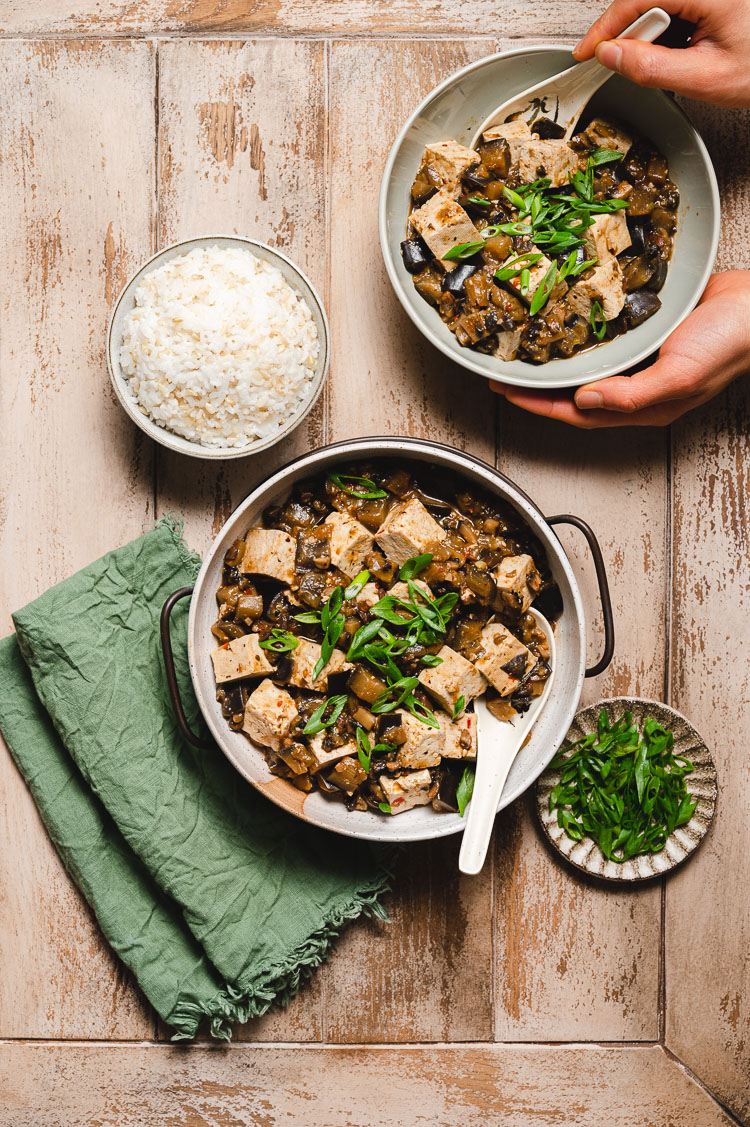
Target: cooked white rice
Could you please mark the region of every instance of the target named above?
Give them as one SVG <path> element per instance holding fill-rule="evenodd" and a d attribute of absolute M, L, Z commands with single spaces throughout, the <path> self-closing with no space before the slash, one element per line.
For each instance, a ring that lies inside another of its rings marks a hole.
<path fill-rule="evenodd" d="M 153 421 L 180 436 L 207 447 L 241 447 L 273 436 L 310 397 L 320 347 L 317 330 L 309 306 L 289 285 L 279 270 L 247 250 L 212 247 L 190 251 L 147 273 L 136 288 L 134 307 L 125 320 L 120 365 L 133 397 Z"/>

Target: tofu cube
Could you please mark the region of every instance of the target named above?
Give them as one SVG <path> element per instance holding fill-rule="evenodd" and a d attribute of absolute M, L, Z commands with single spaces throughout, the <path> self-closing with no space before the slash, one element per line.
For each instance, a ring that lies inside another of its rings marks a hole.
<path fill-rule="evenodd" d="M 278 752 L 283 737 L 287 734 L 292 723 L 298 716 L 297 708 L 291 695 L 274 684 L 270 679 L 265 679 L 247 699 L 242 730 L 255 742 Z"/>
<path fill-rule="evenodd" d="M 440 261 L 452 247 L 465 243 L 480 241 L 480 236 L 469 215 L 445 190 L 441 189 L 422 206 L 410 215 L 410 224 L 420 235 L 434 256 Z M 450 269 L 456 264 L 449 260 L 443 264 Z"/>
<path fill-rule="evenodd" d="M 552 185 L 557 187 L 569 185 L 569 174 L 576 172 L 581 166 L 581 157 L 562 140 L 541 140 L 534 137 L 530 140 L 521 139 L 509 141 L 511 165 L 518 165 L 519 177 L 523 183 L 530 183 L 542 177 L 548 177 Z"/>
<path fill-rule="evenodd" d="M 521 341 L 521 330 L 508 330 L 497 333 L 497 344 L 492 352 L 494 356 L 504 361 L 511 361 L 516 358 Z"/>
<path fill-rule="evenodd" d="M 355 741 L 350 741 L 335 749 L 327 750 L 323 747 L 326 736 L 326 732 L 322 732 L 308 739 L 308 746 L 314 761 L 310 769 L 313 773 L 348 756 L 356 759 L 358 755 L 358 749 Z"/>
<path fill-rule="evenodd" d="M 346 513 L 334 512 L 324 521 L 324 526 L 330 529 L 330 550 L 331 564 L 342 572 L 347 578 L 352 579 L 362 570 L 365 557 L 372 551 L 373 535 L 358 521 Z"/>
<path fill-rule="evenodd" d="M 374 581 L 368 581 L 353 601 L 357 604 L 363 604 L 366 608 L 371 609 L 382 597 L 382 592 Z"/>
<path fill-rule="evenodd" d="M 617 256 L 631 245 L 631 239 L 625 216 L 624 209 L 607 215 L 598 215 L 592 225 L 584 234 L 586 258 L 597 258 L 601 263 L 611 255 Z"/>
<path fill-rule="evenodd" d="M 388 559 L 400 567 L 409 559 L 432 550 L 446 538 L 446 532 L 432 517 L 422 503 L 416 497 L 393 506 L 377 533 L 375 538 Z"/>
<path fill-rule="evenodd" d="M 409 601 L 410 597 L 409 585 L 405 582 L 399 581 L 390 588 L 386 594 L 402 600 Z M 428 585 L 423 581 L 418 578 L 412 581 L 428 598 L 432 598 L 432 593 Z"/>
<path fill-rule="evenodd" d="M 381 775 L 379 781 L 391 810 L 391 814 L 395 815 L 417 806 L 428 805 L 431 801 L 433 796 L 430 792 L 433 785 L 429 771 L 424 769 L 415 771 L 406 772 L 397 776 Z"/>
<path fill-rule="evenodd" d="M 313 691 L 323 692 L 327 691 L 329 675 L 351 670 L 352 665 L 346 661 L 344 654 L 339 649 L 334 649 L 328 662 L 319 675 L 317 680 L 313 681 L 313 675 L 315 667 L 321 656 L 321 646 L 317 643 L 300 638 L 298 646 L 288 654 L 291 664 L 291 672 L 287 682 L 291 685 Z"/>
<path fill-rule="evenodd" d="M 460 180 L 466 170 L 472 165 L 481 161 L 478 153 L 454 140 L 450 139 L 429 144 L 425 148 L 420 169 L 420 173 L 429 167 L 430 181 L 454 196 L 460 191 Z"/>
<path fill-rule="evenodd" d="M 467 712 L 454 721 L 443 715 L 439 717 L 442 728 L 445 734 L 445 741 L 442 752 L 442 757 L 450 759 L 475 759 L 477 754 L 477 718 L 475 712 Z"/>
<path fill-rule="evenodd" d="M 527 123 L 522 119 L 519 118 L 512 121 L 503 123 L 490 127 L 483 135 L 483 140 L 488 141 L 503 138 L 509 142 L 514 141 L 530 141 L 533 137 L 531 130 Z"/>
<path fill-rule="evenodd" d="M 431 694 L 451 717 L 456 709 L 457 702 L 463 696 L 462 712 L 470 701 L 485 691 L 487 684 L 485 677 L 476 666 L 448 646 L 443 646 L 437 655 L 443 660 L 439 666 L 422 670 L 418 676 L 419 681 Z"/>
<path fill-rule="evenodd" d="M 273 666 L 269 661 L 265 651 L 261 648 L 256 634 L 249 634 L 235 639 L 211 652 L 216 682 L 220 684 L 245 678 L 259 676 L 273 671 Z"/>
<path fill-rule="evenodd" d="M 504 607 L 513 611 L 526 612 L 538 592 L 541 580 L 531 555 L 524 554 L 505 558 L 492 573 L 498 592 L 497 609 Z"/>
<path fill-rule="evenodd" d="M 607 321 L 615 319 L 623 309 L 626 298 L 623 282 L 623 278 L 618 261 L 614 258 L 609 257 L 594 268 L 589 276 L 583 276 L 569 291 L 566 298 L 566 304 L 568 309 L 589 321 L 593 304 L 596 300 L 601 304 L 604 317 Z"/>
<path fill-rule="evenodd" d="M 503 696 L 509 695 L 517 689 L 525 677 L 535 666 L 537 659 L 526 646 L 500 623 L 486 625 L 481 634 L 481 647 L 484 652 L 475 660 L 475 664 L 494 688 Z"/>
<path fill-rule="evenodd" d="M 504 283 L 509 290 L 522 301 L 530 305 L 536 291 L 542 284 L 552 262 L 545 254 L 535 265 L 529 267 L 529 283 L 525 296 L 521 290 L 521 274 L 515 275 Z M 559 272 L 546 304 L 548 308 L 566 294 L 568 289 L 566 281 L 559 278 Z M 536 247 L 532 247 L 532 253 L 539 253 Z"/>
<path fill-rule="evenodd" d="M 249 531 L 245 539 L 246 548 L 240 568 L 242 572 L 266 576 L 277 579 L 288 586 L 293 584 L 296 552 L 296 540 L 282 531 L 256 528 Z"/>
<path fill-rule="evenodd" d="M 399 716 L 401 727 L 406 736 L 406 741 L 397 748 L 397 763 L 400 768 L 417 769 L 435 766 L 440 762 L 446 737 L 442 728 L 436 729 L 426 724 L 409 712 L 402 712 Z"/>
<path fill-rule="evenodd" d="M 633 140 L 629 134 L 617 124 L 605 118 L 595 118 L 584 131 L 584 137 L 593 148 L 604 148 L 618 151 L 625 155 L 632 146 Z"/>

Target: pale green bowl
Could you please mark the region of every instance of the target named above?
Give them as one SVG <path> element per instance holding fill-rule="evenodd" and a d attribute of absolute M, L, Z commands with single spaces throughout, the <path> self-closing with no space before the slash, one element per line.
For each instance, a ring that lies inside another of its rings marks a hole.
<path fill-rule="evenodd" d="M 596 111 L 620 118 L 650 140 L 667 156 L 671 176 L 680 190 L 679 220 L 673 255 L 666 282 L 660 294 L 662 308 L 640 326 L 607 343 L 567 359 L 557 359 L 541 366 L 518 360 L 508 362 L 461 347 L 434 309 L 417 292 L 400 256 L 400 243 L 405 237 L 410 188 L 426 143 L 451 137 L 467 144 L 490 110 L 522 90 L 574 64 L 570 52 L 557 46 L 542 46 L 499 53 L 468 66 L 441 83 L 414 111 L 396 138 L 384 169 L 379 202 L 379 224 L 381 245 L 388 274 L 400 302 L 418 329 L 439 349 L 458 364 L 489 379 L 540 390 L 576 386 L 627 370 L 653 353 L 699 301 L 715 262 L 720 224 L 720 204 L 715 173 L 704 143 L 684 113 L 666 93 L 638 87 L 615 75 L 591 101 Z"/>

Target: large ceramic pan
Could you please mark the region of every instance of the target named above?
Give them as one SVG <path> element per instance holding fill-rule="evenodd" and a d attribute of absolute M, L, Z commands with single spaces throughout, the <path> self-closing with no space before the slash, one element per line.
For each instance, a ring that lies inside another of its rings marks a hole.
<path fill-rule="evenodd" d="M 584 678 L 601 672 L 610 662 L 613 649 L 613 630 L 607 585 L 598 545 L 589 527 L 577 517 L 544 517 L 531 500 L 515 485 L 495 469 L 462 452 L 431 442 L 405 438 L 366 438 L 336 444 L 308 454 L 275 473 L 247 497 L 224 525 L 207 555 L 193 590 L 188 626 L 188 660 L 197 701 L 215 743 L 201 740 L 190 731 L 177 695 L 169 636 L 169 614 L 178 599 L 192 593 L 188 587 L 174 593 L 165 606 L 161 624 L 166 663 L 177 718 L 185 737 L 217 755 L 216 744 L 243 776 L 276 804 L 315 825 L 345 835 L 383 841 L 414 841 L 458 833 L 465 825 L 459 814 L 439 814 L 430 807 L 415 808 L 397 816 L 347 811 L 343 803 L 325 797 L 319 790 L 305 795 L 285 780 L 272 775 L 260 747 L 254 746 L 244 734 L 229 730 L 218 703 L 210 653 L 217 644 L 210 630 L 217 613 L 215 593 L 220 584 L 224 556 L 229 546 L 261 518 L 264 508 L 287 497 L 295 482 L 357 459 L 391 459 L 432 464 L 463 476 L 468 483 L 502 497 L 521 513 L 544 546 L 551 571 L 562 595 L 563 611 L 556 625 L 558 664 L 550 698 L 527 743 L 515 761 L 499 805 L 501 810 L 528 788 L 547 766 L 565 737 L 577 709 Z M 585 666 L 586 636 L 584 612 L 573 570 L 551 526 L 571 522 L 587 537 L 598 573 L 605 627 L 605 649 L 601 660 L 588 671 Z"/>

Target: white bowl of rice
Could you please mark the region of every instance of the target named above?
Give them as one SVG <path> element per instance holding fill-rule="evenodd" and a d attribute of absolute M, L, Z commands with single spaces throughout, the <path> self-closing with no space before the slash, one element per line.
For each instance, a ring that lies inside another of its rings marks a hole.
<path fill-rule="evenodd" d="M 329 365 L 329 331 L 326 315 L 316 291 L 304 274 L 283 254 L 257 241 L 234 236 L 216 236 L 186 240 L 159 251 L 132 276 L 117 300 L 110 319 L 107 340 L 107 361 L 113 388 L 125 411 L 144 432 L 165 447 L 199 458 L 220 459 L 243 457 L 266 449 L 291 432 L 309 412 L 320 394 Z"/>

